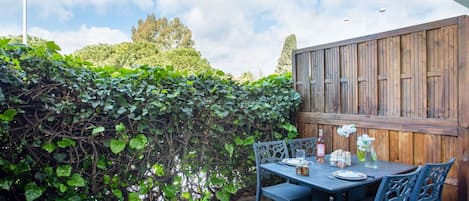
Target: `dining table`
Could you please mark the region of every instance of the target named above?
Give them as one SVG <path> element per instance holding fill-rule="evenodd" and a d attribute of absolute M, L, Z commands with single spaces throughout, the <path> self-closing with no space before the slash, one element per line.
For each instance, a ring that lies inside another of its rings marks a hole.
<path fill-rule="evenodd" d="M 296 174 L 296 167 L 291 164 L 287 164 L 283 162 L 267 163 L 260 165 L 261 168 L 273 174 L 289 180 L 289 181 L 308 186 L 312 188 L 313 196 L 312 200 L 329 200 L 332 196 L 334 201 L 339 201 L 346 200 L 351 201 L 362 200 L 365 195 L 365 190 L 367 186 L 379 185 L 379 183 L 384 176 L 403 173 L 410 172 L 416 169 L 416 166 L 402 163 L 379 160 L 377 162 L 377 167 L 374 168 L 366 167 L 364 162 L 359 162 L 356 156 L 351 156 L 351 165 L 344 168 L 339 168 L 330 164 L 329 161 L 330 155 L 326 155 L 324 163 L 317 163 L 315 157 L 307 157 L 304 159 L 308 161 L 309 172 L 308 176 L 304 176 Z M 354 173 L 361 173 L 365 177 L 358 179 L 350 179 L 339 177 L 337 177 L 337 171 L 351 171 Z"/>

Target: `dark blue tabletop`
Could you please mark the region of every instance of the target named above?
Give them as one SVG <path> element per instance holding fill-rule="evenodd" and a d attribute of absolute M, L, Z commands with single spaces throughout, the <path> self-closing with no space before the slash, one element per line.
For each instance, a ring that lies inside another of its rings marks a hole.
<path fill-rule="evenodd" d="M 380 181 L 384 176 L 389 175 L 409 172 L 415 169 L 416 166 L 406 164 L 383 161 L 378 161 L 378 168 L 367 168 L 354 157 L 352 157 L 352 165 L 342 169 L 361 172 L 366 174 L 369 176 L 366 180 L 354 181 L 343 180 L 332 177 L 332 173 L 338 170 L 343 170 L 331 165 L 330 167 L 328 157 L 326 155 L 326 162 L 321 164 L 315 161 L 312 157 L 307 159 L 314 162 L 309 164 L 309 176 L 304 176 L 296 175 L 295 167 L 280 163 L 269 163 L 261 165 L 261 168 L 280 176 L 308 185 L 315 189 L 329 193 L 341 193 L 356 187 L 369 185 L 369 184 Z"/>

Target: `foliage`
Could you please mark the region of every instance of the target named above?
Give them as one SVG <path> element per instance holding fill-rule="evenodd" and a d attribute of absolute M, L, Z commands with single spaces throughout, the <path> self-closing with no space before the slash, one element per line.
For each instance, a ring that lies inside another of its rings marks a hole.
<path fill-rule="evenodd" d="M 191 30 L 182 23 L 179 18 L 174 18 L 173 20 L 169 20 L 165 17 L 161 18 L 156 18 L 155 14 L 150 14 L 144 21 L 140 19 L 137 27 L 132 27 L 132 40 L 136 42 L 144 41 L 153 43 L 159 46 L 160 49 L 164 51 L 177 48 L 191 48 L 194 46 L 194 42 L 192 39 L 192 34 Z"/>
<path fill-rule="evenodd" d="M 188 76 L 171 68 L 165 68 L 144 66 L 134 69 L 107 67 L 93 67 L 73 56 L 63 56 L 57 53 L 57 47 L 53 42 L 37 48 L 9 45 L 9 40 L 0 40 L 0 167 L 0 200 L 137 200 L 143 198 L 147 200 L 206 200 L 213 199 L 226 200 L 240 188 L 255 183 L 252 147 L 253 142 L 295 137 L 295 131 L 290 123 L 290 114 L 300 106 L 300 96 L 291 87 L 291 75 L 287 74 L 266 77 L 256 82 L 241 84 L 225 78 L 222 72 L 208 71 L 203 74 Z"/>
<path fill-rule="evenodd" d="M 252 72 L 248 71 L 249 72 L 245 72 L 240 75 L 237 79 L 238 81 L 243 82 L 251 82 L 256 80 L 255 76 Z"/>
<path fill-rule="evenodd" d="M 280 73 L 291 72 L 292 68 L 292 53 L 297 47 L 296 37 L 295 34 L 291 34 L 286 37 L 281 53 L 280 57 L 279 57 L 277 66 L 275 70 L 275 73 Z"/>
<path fill-rule="evenodd" d="M 211 68 L 207 60 L 201 57 L 201 54 L 197 51 L 191 48 L 183 48 L 175 49 L 163 52 L 159 52 L 157 45 L 147 42 L 126 42 L 115 45 L 101 44 L 87 46 L 77 51 L 73 54 L 98 66 L 111 66 L 131 68 L 135 68 L 142 65 L 159 66 L 172 66 L 179 71 L 184 71 L 189 74 L 202 73 L 211 70 Z"/>

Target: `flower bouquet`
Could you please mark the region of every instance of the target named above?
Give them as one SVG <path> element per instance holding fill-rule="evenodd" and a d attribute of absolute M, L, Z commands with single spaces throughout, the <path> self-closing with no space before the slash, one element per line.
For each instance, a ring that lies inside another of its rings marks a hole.
<path fill-rule="evenodd" d="M 342 136 L 347 137 L 348 137 L 352 134 L 357 131 L 356 126 L 355 128 L 355 124 L 350 124 L 348 125 L 344 125 L 341 127 L 337 129 L 337 133 Z"/>

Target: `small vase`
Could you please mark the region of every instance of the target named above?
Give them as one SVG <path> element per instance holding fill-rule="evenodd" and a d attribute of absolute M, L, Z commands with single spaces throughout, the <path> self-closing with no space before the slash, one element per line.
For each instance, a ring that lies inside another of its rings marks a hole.
<path fill-rule="evenodd" d="M 370 143 L 370 145 L 365 152 L 365 167 L 370 168 L 377 168 L 377 155 L 375 150 L 372 145 L 372 143 Z"/>
<path fill-rule="evenodd" d="M 365 167 L 372 168 L 377 168 L 377 155 L 375 150 L 373 146 L 373 141 L 374 143 L 375 138 L 370 137 L 366 134 L 362 134 L 364 135 L 358 137 L 357 140 L 357 157 L 360 162 L 364 162 Z"/>

